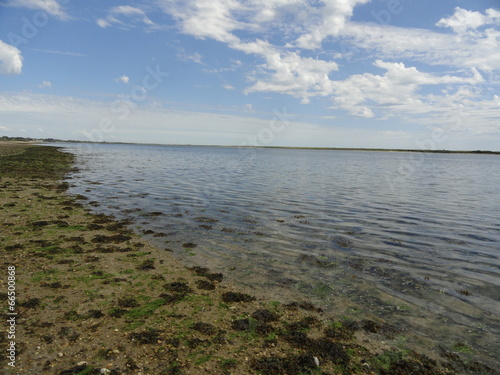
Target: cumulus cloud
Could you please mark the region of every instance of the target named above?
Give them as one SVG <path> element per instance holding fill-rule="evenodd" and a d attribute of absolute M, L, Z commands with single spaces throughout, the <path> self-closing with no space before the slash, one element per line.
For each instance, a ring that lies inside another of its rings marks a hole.
<path fill-rule="evenodd" d="M 119 82 L 127 84 L 129 83 L 129 77 L 125 75 L 123 75 L 115 80 L 118 82 Z"/>
<path fill-rule="evenodd" d="M 500 11 L 493 9 L 487 9 L 485 14 L 475 11 L 470 11 L 456 6 L 454 15 L 447 18 L 440 19 L 436 24 L 437 26 L 450 28 L 457 33 L 464 33 L 470 30 L 474 30 L 484 25 L 500 24 Z"/>
<path fill-rule="evenodd" d="M 331 72 L 338 69 L 338 65 L 332 61 L 325 61 L 301 56 L 295 52 L 283 52 L 266 50 L 261 52 L 266 61 L 263 78 L 256 78 L 256 83 L 245 91 L 250 92 L 254 92 L 259 91 L 266 92 L 278 92 L 292 95 L 301 99 L 303 103 L 309 103 L 310 97 L 319 95 L 323 96 L 331 93 L 331 82 L 328 76 Z"/>
<path fill-rule="evenodd" d="M 296 45 L 302 48 L 309 49 L 316 49 L 320 47 L 324 39 L 329 36 L 336 36 L 345 26 L 347 18 L 351 16 L 355 7 L 358 5 L 369 2 L 371 0 L 341 0 L 337 1 L 331 1 L 325 2 L 323 7 L 316 8 L 312 8 L 312 14 L 313 18 L 318 20 L 310 23 L 308 27 L 309 31 L 298 38 L 296 42 Z"/>
<path fill-rule="evenodd" d="M 289 94 L 299 98 L 305 103 L 309 102 L 311 96 L 318 95 L 325 95 L 328 91 L 328 73 L 339 68 L 335 62 L 300 56 L 300 51 L 287 51 L 264 40 L 257 38 L 253 41 L 242 40 L 234 33 L 238 30 L 243 30 L 251 32 L 262 32 L 262 25 L 258 26 L 255 21 L 269 22 L 292 12 L 292 6 L 298 7 L 305 12 L 301 17 L 301 21 L 309 23 L 307 16 L 313 13 L 319 15 L 323 10 L 314 8 L 303 1 L 293 0 L 271 0 L 267 1 L 257 0 L 246 2 L 231 0 L 193 0 L 187 1 L 163 0 L 163 9 L 174 17 L 179 23 L 182 32 L 201 39 L 210 38 L 228 44 L 230 48 L 261 56 L 266 63 L 260 68 L 257 74 L 250 77 L 255 83 L 245 92 L 271 91 Z M 325 25 L 330 24 L 334 15 L 339 22 L 351 13 L 353 4 L 359 3 L 366 0 L 343 0 L 335 5 L 328 3 L 324 6 L 332 17 L 325 19 Z M 329 33 L 325 30 L 324 36 Z"/>
<path fill-rule="evenodd" d="M 357 5 L 366 3 L 371 0 L 308 1 L 304 0 L 252 0 L 248 1 L 228 0 L 160 0 L 159 3 L 164 11 L 170 14 L 178 21 L 182 32 L 202 39 L 210 38 L 227 43 L 236 43 L 240 41 L 234 31 L 242 30 L 252 32 L 265 32 L 271 29 L 278 29 L 283 36 L 290 36 L 294 39 L 299 33 L 299 38 L 292 42 L 301 48 L 312 49 L 319 47 L 324 38 L 335 34 L 342 29 L 346 21 L 352 14 L 354 9 Z"/>
<path fill-rule="evenodd" d="M 13 74 L 20 74 L 22 69 L 22 58 L 21 53 L 19 49 L 0 40 L 0 74 L 10 75 Z"/>
<path fill-rule="evenodd" d="M 272 92 L 290 95 L 307 104 L 315 97 L 329 97 L 334 110 L 341 110 L 362 118 L 387 118 L 397 116 L 425 124 L 435 121 L 445 124 L 457 113 L 457 108 L 470 108 L 469 115 L 482 121 L 482 130 L 488 124 L 498 131 L 497 118 L 490 111 L 496 99 L 475 93 L 485 83 L 480 71 L 490 75 L 500 69 L 500 31 L 495 27 L 500 21 L 500 12 L 491 8 L 479 13 L 456 7 L 454 15 L 437 20 L 437 26 L 451 29 L 452 33 L 416 28 L 401 27 L 384 24 L 354 22 L 350 20 L 357 6 L 370 0 L 321 0 L 317 1 L 295 0 L 158 0 L 162 10 L 173 17 L 182 33 L 201 39 L 209 38 L 226 44 L 229 48 L 257 56 L 263 62 L 246 73 L 251 84 L 244 92 Z M 380 74 L 366 73 L 354 74 L 342 80 L 334 80 L 335 72 L 340 71 L 355 58 L 373 58 L 373 66 L 384 71 Z M 434 74 L 418 70 L 412 63 L 433 66 L 447 66 L 452 73 Z M 484 118 L 476 108 L 480 108 L 491 115 Z M 436 121 L 436 113 L 443 117 Z"/>
<path fill-rule="evenodd" d="M 172 15 L 180 24 L 181 30 L 185 33 L 201 39 L 210 38 L 227 43 L 239 42 L 239 38 L 232 34 L 232 31 L 244 28 L 244 23 L 236 20 L 232 13 L 243 8 L 242 4 L 235 0 L 189 0 L 185 1 L 175 0 L 163 0 L 160 3 L 164 11 Z"/>
<path fill-rule="evenodd" d="M 383 110 L 385 117 L 404 116 L 411 114 L 421 115 L 439 112 L 444 108 L 455 109 L 464 104 L 471 105 L 471 100 L 475 95 L 473 91 L 464 92 L 464 87 L 471 87 L 484 81 L 482 77 L 477 70 L 472 70 L 470 74 L 466 77 L 446 75 L 440 76 L 433 74 L 418 71 L 415 67 L 407 67 L 401 63 L 394 63 L 377 60 L 373 65 L 386 71 L 384 75 L 378 75 L 369 73 L 354 75 L 342 81 L 332 82 L 332 98 L 335 108 L 340 108 L 358 117 L 371 118 L 375 116 L 373 109 Z M 454 99 L 455 106 L 451 106 L 449 93 L 442 95 L 430 94 L 424 95 L 419 90 L 424 86 L 437 85 L 441 84 L 460 85 L 456 92 L 462 94 Z"/>
<path fill-rule="evenodd" d="M 138 24 L 144 24 L 149 28 L 154 29 L 158 27 L 147 15 L 144 11 L 138 8 L 126 5 L 112 7 L 108 12 L 108 15 L 104 18 L 100 18 L 95 21 L 102 28 L 106 28 L 111 26 L 115 26 L 120 27 L 125 29 L 129 29 L 134 27 Z"/>
<path fill-rule="evenodd" d="M 12 6 L 25 7 L 31 9 L 36 9 L 44 11 L 50 15 L 54 16 L 62 20 L 66 20 L 70 18 L 58 2 L 55 0 L 8 0 L 6 4 Z"/>
<path fill-rule="evenodd" d="M 177 20 L 181 31 L 198 38 L 209 38 L 225 43 L 231 48 L 260 56 L 265 63 L 252 73 L 253 84 L 247 91 L 271 91 L 290 94 L 307 102 L 311 96 L 328 94 L 330 87 L 328 76 L 332 71 L 338 70 L 338 62 L 316 57 L 304 57 L 304 50 L 321 52 L 320 48 L 328 37 L 335 37 L 337 42 L 344 42 L 345 50 L 332 54 L 336 59 L 349 57 L 368 52 L 380 58 L 412 59 L 435 65 L 450 65 L 460 68 L 475 68 L 490 71 L 500 68 L 500 32 L 493 29 L 486 30 L 466 40 L 458 39 L 453 35 L 434 32 L 429 30 L 350 22 L 349 18 L 357 5 L 366 3 L 370 0 L 350 0 L 311 2 L 300 0 L 254 0 L 245 2 L 233 0 L 160 0 L 163 9 Z M 453 26 L 463 19 L 468 19 L 467 27 L 496 23 L 500 12 L 490 9 L 483 13 L 466 11 L 468 16 L 458 7 L 455 16 L 438 21 L 439 25 Z M 272 28 L 282 30 L 282 45 L 272 45 L 265 37 Z M 242 39 L 237 35 L 237 31 L 244 31 L 257 37 Z"/>

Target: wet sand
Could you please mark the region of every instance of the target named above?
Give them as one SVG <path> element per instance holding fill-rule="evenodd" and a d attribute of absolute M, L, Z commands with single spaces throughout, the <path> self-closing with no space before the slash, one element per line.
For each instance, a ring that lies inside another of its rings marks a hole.
<path fill-rule="evenodd" d="M 431 357 L 405 347 L 401 329 L 379 319 L 358 319 L 354 316 L 332 317 L 306 300 L 279 302 L 265 298 L 266 291 L 251 291 L 233 285 L 219 272 L 200 267 L 183 265 L 167 252 L 152 245 L 129 229 L 129 223 L 108 216 L 92 214 L 85 207 L 85 197 L 67 195 L 68 184 L 60 181 L 71 169 L 72 156 L 55 148 L 12 143 L 0 143 L 0 191 L 2 292 L 0 296 L 2 315 L 15 311 L 15 338 L 9 340 L 5 334 L 0 336 L 1 347 L 8 348 L 14 341 L 16 351 L 14 364 L 5 354 L 1 357 L 0 364 L 5 374 L 315 374 L 495 374 L 495 370 L 475 360 L 468 345 L 445 348 Z M 8 267 L 15 267 L 16 304 L 8 311 L 7 277 Z M 3 319 L 5 330 L 9 329 L 7 319 Z"/>

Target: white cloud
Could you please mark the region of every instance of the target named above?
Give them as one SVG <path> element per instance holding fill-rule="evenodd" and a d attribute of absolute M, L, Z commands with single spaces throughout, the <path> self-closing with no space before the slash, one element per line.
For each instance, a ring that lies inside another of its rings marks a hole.
<path fill-rule="evenodd" d="M 324 39 L 329 36 L 336 36 L 345 27 L 346 21 L 352 14 L 354 9 L 357 5 L 369 2 L 371 0 L 340 0 L 336 1 L 326 1 L 323 3 L 324 7 L 312 8 L 313 19 L 308 27 L 309 31 L 298 38 L 296 42 L 296 45 L 302 48 L 309 49 L 315 49 L 320 48 Z"/>
<path fill-rule="evenodd" d="M 37 86 L 40 88 L 50 88 L 52 87 L 52 83 L 49 81 L 42 81 L 42 83 Z"/>
<path fill-rule="evenodd" d="M 176 0 L 164 0 L 160 2 L 163 11 L 170 14 L 181 24 L 181 28 L 184 33 L 203 39 L 210 38 L 227 43 L 239 42 L 239 38 L 232 34 L 232 31 L 243 28 L 243 23 L 236 20 L 232 13 L 243 8 L 239 1 L 233 0 L 187 0 L 182 1 Z"/>
<path fill-rule="evenodd" d="M 115 80 L 118 82 L 121 82 L 127 84 L 129 83 L 129 77 L 125 75 L 123 75 Z"/>
<path fill-rule="evenodd" d="M 69 17 L 58 2 L 55 0 L 8 0 L 6 4 L 12 6 L 25 7 L 31 9 L 38 9 L 43 11 L 62 20 L 67 20 Z"/>
<path fill-rule="evenodd" d="M 235 31 L 243 30 L 254 33 L 265 33 L 270 30 L 278 30 L 285 39 L 289 37 L 293 39 L 290 44 L 306 49 L 315 49 L 320 47 L 322 42 L 326 37 L 337 34 L 344 26 L 347 20 L 352 14 L 355 6 L 369 2 L 371 0 L 339 0 L 331 1 L 281 0 L 252 0 L 248 1 L 228 0 L 159 0 L 159 4 L 165 12 L 173 16 L 178 22 L 183 33 L 191 35 L 201 39 L 209 38 L 229 44 L 239 43 L 240 39 L 235 35 Z"/>
<path fill-rule="evenodd" d="M 232 48 L 240 50 L 246 53 L 259 55 L 266 61 L 251 78 L 255 83 L 245 91 L 248 92 L 276 92 L 293 95 L 298 98 L 301 98 L 303 103 L 308 103 L 310 97 L 318 95 L 327 95 L 331 89 L 328 74 L 338 69 L 338 65 L 334 62 L 300 56 L 299 52 L 283 51 L 271 45 L 269 42 L 258 39 L 253 42 L 235 42 L 230 45 Z"/>
<path fill-rule="evenodd" d="M 331 82 L 327 75 L 339 68 L 334 61 L 326 61 L 305 57 L 301 57 L 297 52 L 287 52 L 281 53 L 277 51 L 268 50 L 263 52 L 263 56 L 266 60 L 266 64 L 264 68 L 264 79 L 258 77 L 255 84 L 246 90 L 248 92 L 276 92 L 289 94 L 302 99 L 302 103 L 308 103 L 310 97 L 318 95 L 322 96 L 327 95 L 331 92 Z"/>
<path fill-rule="evenodd" d="M 339 68 L 335 62 L 300 56 L 300 51 L 287 51 L 275 46 L 264 40 L 243 41 L 232 32 L 239 30 L 251 31 L 255 30 L 255 23 L 250 21 L 258 19 L 268 21 L 273 20 L 278 17 L 277 8 L 281 10 L 288 7 L 288 12 L 298 6 L 305 13 L 299 17 L 302 22 L 307 20 L 306 15 L 312 13 L 319 15 L 324 10 L 319 10 L 304 1 L 290 0 L 280 0 L 240 2 L 233 0 L 196 0 L 186 1 L 162 0 L 164 10 L 178 20 L 184 33 L 200 38 L 211 38 L 228 44 L 232 48 L 251 54 L 260 55 L 266 63 L 260 67 L 258 72 L 250 78 L 255 82 L 245 92 L 259 92 L 272 91 L 292 95 L 301 99 L 303 103 L 308 103 L 311 96 L 320 95 L 325 95 L 330 91 L 328 74 Z M 352 11 L 352 5 L 366 0 L 344 0 L 335 4 L 328 3 L 324 8 L 328 10 L 331 17 L 325 20 L 325 25 L 329 23 L 334 16 L 343 21 Z M 243 17 L 237 18 L 241 13 Z"/>
<path fill-rule="evenodd" d="M 337 58 L 369 52 L 379 58 L 412 59 L 435 65 L 450 65 L 463 69 L 477 68 L 490 72 L 500 68 L 500 32 L 492 29 L 472 35 L 465 40 L 454 35 L 437 33 L 429 30 L 347 22 L 357 5 L 366 3 L 370 0 L 348 0 L 313 2 L 298 0 L 254 0 L 246 2 L 231 0 L 187 0 L 161 0 L 164 11 L 170 14 L 179 22 L 182 32 L 200 38 L 211 38 L 228 44 L 230 48 L 261 56 L 265 62 L 250 77 L 255 83 L 245 91 L 272 91 L 292 95 L 307 103 L 314 95 L 327 95 L 332 88 L 328 75 L 339 68 L 336 62 L 310 57 L 303 57 L 300 49 L 317 50 L 327 37 L 335 36 L 339 40 L 346 42 L 347 50 L 333 55 Z M 469 22 L 470 26 L 497 22 L 499 12 L 489 9 L 483 14 L 476 12 Z M 273 45 L 264 38 L 268 29 L 283 29 L 283 46 Z M 248 39 L 242 40 L 234 33 L 240 30 L 260 35 L 252 41 Z M 451 18 L 438 23 L 454 25 Z M 472 20 L 478 17 L 482 22 Z M 262 22 L 256 26 L 256 19 Z M 457 7 L 457 15 L 462 11 Z"/>
<path fill-rule="evenodd" d="M 22 58 L 21 53 L 19 49 L 4 42 L 0 39 L 0 74 L 10 75 L 13 74 L 20 74 L 22 69 Z"/>
<path fill-rule="evenodd" d="M 117 26 L 126 29 L 134 28 L 136 24 L 144 24 L 150 29 L 154 29 L 159 28 L 147 15 L 144 11 L 138 8 L 126 5 L 112 7 L 108 12 L 108 15 L 104 18 L 100 18 L 96 20 L 97 25 L 102 28 L 106 28 L 112 26 Z"/>
<path fill-rule="evenodd" d="M 138 15 L 143 16 L 145 15 L 144 11 L 134 7 L 126 5 L 127 6 L 118 6 L 114 7 L 111 9 L 111 13 L 117 14 L 132 15 Z"/>
<path fill-rule="evenodd" d="M 174 17 L 183 33 L 202 39 L 210 38 L 226 44 L 230 48 L 260 57 L 263 63 L 246 74 L 252 83 L 244 92 L 274 92 L 293 96 L 308 104 L 313 97 L 325 96 L 330 98 L 336 108 L 362 118 L 387 118 L 396 116 L 428 124 L 436 113 L 444 118 L 435 121 L 445 124 L 447 115 L 453 115 L 458 107 L 470 108 L 474 118 L 481 118 L 482 123 L 476 129 L 492 126 L 498 130 L 497 117 L 490 121 L 472 109 L 477 107 L 486 108 L 495 101 L 490 98 L 463 95 L 468 87 L 473 89 L 484 82 L 479 70 L 488 74 L 500 70 L 500 31 L 487 25 L 498 25 L 500 11 L 489 9 L 483 13 L 467 11 L 457 7 L 453 16 L 438 21 L 436 25 L 451 28 L 454 33 L 441 33 L 425 29 L 397 27 L 383 24 L 350 22 L 349 18 L 357 5 L 364 4 L 370 0 L 331 0 L 317 1 L 295 0 L 251 0 L 247 1 L 227 0 L 159 0 L 163 10 Z M 336 81 L 331 78 L 331 73 L 342 69 L 354 58 L 374 58 L 373 66 L 385 70 L 383 74 L 354 74 L 343 80 Z M 436 66 L 447 66 L 452 74 L 430 74 L 406 65 L 400 61 L 410 61 Z M 325 59 L 323 53 L 332 45 L 336 47 L 343 44 L 345 50 L 331 52 L 337 61 Z M 447 87 L 449 91 L 440 95 L 435 93 L 437 88 Z M 270 42 L 277 33 L 281 36 L 279 45 Z M 422 91 L 430 86 L 433 95 Z"/>
<path fill-rule="evenodd" d="M 455 32 L 461 34 L 470 30 L 474 30 L 484 25 L 495 24 L 500 24 L 500 11 L 493 9 L 487 9 L 484 15 L 479 12 L 466 10 L 456 6 L 454 15 L 447 18 L 441 18 L 435 25 L 442 27 L 449 27 Z"/>
<path fill-rule="evenodd" d="M 344 55 L 357 55 L 371 53 L 380 58 L 403 59 L 411 59 L 433 65 L 448 65 L 463 69 L 477 68 L 487 71 L 500 70 L 500 31 L 492 29 L 487 29 L 481 32 L 459 36 L 455 34 L 445 34 L 417 28 L 406 28 L 384 25 L 366 24 L 350 22 L 340 34 L 343 38 L 345 48 Z"/>
<path fill-rule="evenodd" d="M 335 34 L 342 29 L 346 21 L 352 14 L 355 6 L 366 3 L 371 0 L 338 0 L 318 1 L 296 0 L 252 0 L 248 1 L 228 0 L 160 0 L 159 4 L 165 12 L 171 15 L 179 22 L 182 32 L 202 39 L 211 38 L 221 42 L 230 43 L 238 43 L 239 39 L 233 32 L 241 30 L 257 33 L 272 30 L 278 30 L 283 37 L 294 36 L 299 32 L 300 36 L 294 43 L 301 48 L 314 49 L 319 47 L 324 38 Z"/>
<path fill-rule="evenodd" d="M 392 63 L 376 60 L 373 65 L 379 68 L 385 69 L 387 72 L 386 76 L 392 81 L 400 85 L 412 86 L 413 85 L 423 85 L 463 83 L 474 84 L 483 82 L 483 79 L 477 70 L 473 69 L 471 77 L 467 77 L 451 76 L 447 75 L 443 76 L 437 76 L 432 74 L 420 72 L 414 67 L 407 68 L 403 63 Z"/>
<path fill-rule="evenodd" d="M 96 22 L 97 23 L 99 27 L 104 28 L 112 26 L 110 25 L 112 24 L 105 19 L 97 19 Z"/>
<path fill-rule="evenodd" d="M 229 90 L 234 90 L 235 88 L 231 85 L 227 84 L 223 86 L 225 90 L 226 89 Z"/>
<path fill-rule="evenodd" d="M 182 61 L 189 61 L 204 65 L 203 60 L 202 62 L 203 57 L 201 54 L 196 52 L 191 54 L 186 52 L 182 47 L 177 53 L 177 57 Z"/>
<path fill-rule="evenodd" d="M 381 110 L 386 117 L 403 116 L 410 114 L 419 114 L 435 111 L 447 98 L 434 95 L 424 95 L 418 92 L 421 86 L 446 84 L 455 85 L 474 85 L 483 82 L 483 77 L 474 69 L 471 75 L 465 77 L 445 75 L 439 76 L 418 71 L 415 67 L 407 67 L 401 63 L 391 63 L 378 60 L 373 65 L 386 71 L 385 75 L 377 75 L 369 73 L 354 75 L 345 80 L 332 82 L 332 97 L 334 104 L 334 108 L 341 108 L 353 115 L 366 118 L 376 117 L 372 107 Z M 462 104 L 466 101 L 462 100 Z"/>

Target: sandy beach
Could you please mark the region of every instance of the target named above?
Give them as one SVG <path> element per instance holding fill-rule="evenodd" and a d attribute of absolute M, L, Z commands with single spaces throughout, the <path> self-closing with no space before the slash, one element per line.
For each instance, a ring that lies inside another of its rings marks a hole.
<path fill-rule="evenodd" d="M 495 370 L 475 360 L 465 346 L 428 355 L 409 350 L 396 339 L 401 333 L 398 328 L 384 321 L 331 316 L 307 301 L 299 300 L 285 303 L 266 299 L 264 290 L 254 293 L 232 285 L 220 272 L 197 266 L 185 267 L 166 251 L 158 249 L 127 227 L 129 223 L 101 214 L 92 214 L 85 206 L 85 196 L 71 196 L 66 193 L 68 186 L 62 179 L 72 168 L 73 156 L 52 147 L 0 142 L 0 193 L 2 290 L 0 294 L 5 334 L 0 336 L 4 354 L 0 360 L 3 373 L 8 374 L 324 374 L 402 374 L 426 375 L 453 374 L 496 374 Z"/>

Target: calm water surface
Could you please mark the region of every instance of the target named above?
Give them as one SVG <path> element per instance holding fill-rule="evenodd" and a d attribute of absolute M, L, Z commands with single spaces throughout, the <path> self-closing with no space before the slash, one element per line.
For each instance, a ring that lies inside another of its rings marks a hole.
<path fill-rule="evenodd" d="M 153 232 L 148 236 L 159 245 L 169 249 L 186 262 L 204 264 L 232 276 L 237 281 L 277 299 L 301 295 L 338 314 L 362 316 L 372 314 L 404 325 L 409 321 L 425 336 L 445 346 L 464 341 L 486 357 L 498 359 L 500 324 L 500 157 L 496 155 L 433 154 L 374 152 L 133 145 L 87 145 L 67 144 L 67 149 L 77 155 L 79 171 L 72 176 L 72 192 L 87 196 L 97 211 L 113 214 L 119 218 L 134 218 L 136 230 Z M 194 248 L 185 247 L 186 242 L 197 244 Z"/>

